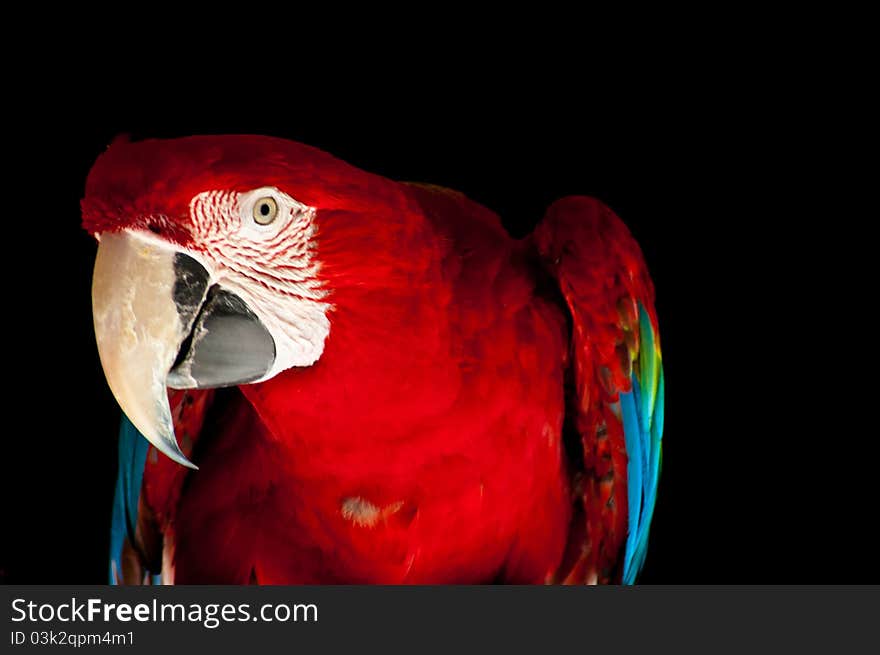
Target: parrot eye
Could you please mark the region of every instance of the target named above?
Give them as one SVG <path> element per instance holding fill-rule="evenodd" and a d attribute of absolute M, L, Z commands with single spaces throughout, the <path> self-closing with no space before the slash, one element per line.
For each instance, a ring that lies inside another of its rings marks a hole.
<path fill-rule="evenodd" d="M 261 225 L 268 225 L 274 221 L 278 212 L 278 207 L 276 201 L 271 197 L 267 196 L 259 199 L 253 206 L 253 218 L 255 222 Z"/>

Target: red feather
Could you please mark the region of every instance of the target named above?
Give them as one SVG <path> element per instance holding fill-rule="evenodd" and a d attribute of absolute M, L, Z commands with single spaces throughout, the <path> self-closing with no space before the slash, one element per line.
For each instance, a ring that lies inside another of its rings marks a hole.
<path fill-rule="evenodd" d="M 652 290 L 638 247 L 612 212 L 590 199 L 569 199 L 553 207 L 533 238 L 512 240 L 494 213 L 456 192 L 425 185 L 401 184 L 365 173 L 312 148 L 274 138 L 207 137 L 113 145 L 90 173 L 83 209 L 85 227 L 93 232 L 150 225 L 180 243 L 188 243 L 188 199 L 209 189 L 242 190 L 271 184 L 315 208 L 320 275 L 331 293 L 331 330 L 321 357 L 312 367 L 288 370 L 269 380 L 197 399 L 199 429 L 186 424 L 199 472 L 189 472 L 162 458 L 147 464 L 142 499 L 174 562 L 177 582 L 284 583 L 365 582 L 461 583 L 611 580 L 626 532 L 626 458 L 620 421 L 596 401 L 627 388 L 634 306 L 619 303 L 621 298 L 642 299 L 653 313 Z"/>

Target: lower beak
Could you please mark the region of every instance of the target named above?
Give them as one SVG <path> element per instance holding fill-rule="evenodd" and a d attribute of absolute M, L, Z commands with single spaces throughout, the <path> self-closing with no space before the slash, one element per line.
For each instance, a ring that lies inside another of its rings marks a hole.
<path fill-rule="evenodd" d="M 210 286 L 210 274 L 198 261 L 165 243 L 133 232 L 102 234 L 94 269 L 92 296 L 95 333 L 102 366 L 109 386 L 122 409 L 138 430 L 159 450 L 178 463 L 195 469 L 177 445 L 166 388 L 203 388 L 236 385 L 260 379 L 271 368 L 275 355 L 274 340 L 257 317 L 238 296 L 216 285 Z"/>

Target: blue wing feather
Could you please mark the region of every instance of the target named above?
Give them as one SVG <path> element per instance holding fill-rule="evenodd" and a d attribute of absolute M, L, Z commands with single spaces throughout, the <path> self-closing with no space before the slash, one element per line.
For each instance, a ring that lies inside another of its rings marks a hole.
<path fill-rule="evenodd" d="M 121 560 L 124 541 L 126 535 L 133 543 L 138 515 L 138 505 L 143 475 L 149 444 L 123 413 L 119 434 L 119 467 L 114 500 L 111 529 L 109 584 L 117 584 L 117 580 L 121 578 Z"/>
<path fill-rule="evenodd" d="M 643 478 L 645 471 L 645 463 L 643 455 L 643 446 L 639 424 L 633 392 L 620 393 L 620 403 L 624 430 L 625 444 L 628 456 L 627 474 L 628 494 L 628 531 L 626 545 L 624 565 L 624 583 L 631 584 L 636 574 L 626 575 L 634 570 L 633 561 L 639 536 L 640 521 L 642 510 L 642 500 Z"/>
<path fill-rule="evenodd" d="M 633 584 L 644 564 L 650 527 L 654 511 L 661 461 L 665 385 L 662 364 L 649 315 L 641 303 L 639 307 L 640 343 L 639 364 L 632 375 L 632 391 L 620 394 L 620 410 L 628 459 L 627 473 L 628 495 L 628 530 L 624 558 L 623 584 Z"/>

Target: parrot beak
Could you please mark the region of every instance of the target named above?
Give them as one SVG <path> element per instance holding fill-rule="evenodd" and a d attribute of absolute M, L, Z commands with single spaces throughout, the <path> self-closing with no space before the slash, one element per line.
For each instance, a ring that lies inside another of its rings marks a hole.
<path fill-rule="evenodd" d="M 101 234 L 93 277 L 92 296 L 95 333 L 100 358 L 107 382 L 122 410 L 135 426 L 155 447 L 177 463 L 194 468 L 177 445 L 166 388 L 205 388 L 235 385 L 257 380 L 265 375 L 274 363 L 276 345 L 270 334 L 241 298 L 211 282 L 210 274 L 202 264 L 164 241 L 136 232 Z"/>

